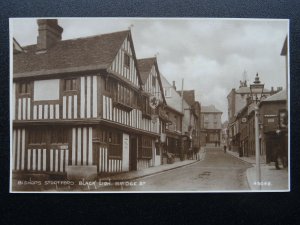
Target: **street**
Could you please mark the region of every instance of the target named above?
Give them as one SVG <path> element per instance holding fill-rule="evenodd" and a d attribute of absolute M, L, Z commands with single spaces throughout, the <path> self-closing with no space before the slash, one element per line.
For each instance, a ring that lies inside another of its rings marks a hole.
<path fill-rule="evenodd" d="M 136 180 L 127 185 L 121 186 L 109 186 L 101 188 L 101 191 L 227 191 L 250 190 L 246 176 L 246 170 L 252 166 L 235 158 L 228 154 L 224 153 L 221 148 L 210 147 L 206 149 L 206 155 L 204 160 L 191 165 L 142 178 Z"/>

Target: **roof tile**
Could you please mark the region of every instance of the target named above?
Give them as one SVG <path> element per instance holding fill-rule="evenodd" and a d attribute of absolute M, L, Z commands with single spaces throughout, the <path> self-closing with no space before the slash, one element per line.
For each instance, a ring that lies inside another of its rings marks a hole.
<path fill-rule="evenodd" d="M 37 45 L 34 45 L 23 47 L 26 52 L 14 55 L 14 77 L 18 77 L 28 76 L 32 73 L 36 75 L 39 74 L 43 74 L 44 72 L 53 70 L 57 71 L 75 67 L 80 68 L 94 67 L 105 69 L 109 67 L 116 55 L 124 40 L 128 35 L 130 30 L 124 31 L 82 38 L 60 41 L 54 46 L 50 48 L 44 53 L 37 53 Z"/>

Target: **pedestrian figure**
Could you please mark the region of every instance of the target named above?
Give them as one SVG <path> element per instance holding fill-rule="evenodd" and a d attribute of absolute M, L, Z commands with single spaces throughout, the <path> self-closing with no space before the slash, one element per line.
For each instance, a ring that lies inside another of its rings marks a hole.
<path fill-rule="evenodd" d="M 279 161 L 280 159 L 282 160 L 280 149 L 280 147 L 279 146 L 275 147 L 274 155 L 275 167 L 278 171 L 280 169 L 279 165 Z"/>
<path fill-rule="evenodd" d="M 274 155 L 275 167 L 278 171 L 280 168 L 279 164 L 280 162 L 282 163 L 282 167 L 285 168 L 287 167 L 287 157 L 285 157 L 285 155 L 281 147 L 277 146 L 275 149 Z"/>
<path fill-rule="evenodd" d="M 227 146 L 225 144 L 223 148 L 224 148 L 224 153 L 226 153 L 226 150 Z"/>

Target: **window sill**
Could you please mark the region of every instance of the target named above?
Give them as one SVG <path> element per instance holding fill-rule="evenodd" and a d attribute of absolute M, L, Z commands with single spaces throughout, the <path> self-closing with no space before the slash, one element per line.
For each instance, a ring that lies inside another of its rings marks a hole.
<path fill-rule="evenodd" d="M 113 104 L 115 107 L 122 109 L 126 111 L 128 111 L 128 112 L 133 110 L 133 107 L 130 106 L 120 102 L 114 101 Z"/>
<path fill-rule="evenodd" d="M 109 160 L 122 160 L 122 156 L 115 156 L 112 155 L 108 156 Z"/>

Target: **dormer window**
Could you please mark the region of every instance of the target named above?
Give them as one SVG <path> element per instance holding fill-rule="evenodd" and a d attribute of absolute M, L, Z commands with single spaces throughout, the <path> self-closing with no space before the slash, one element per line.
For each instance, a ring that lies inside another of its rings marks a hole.
<path fill-rule="evenodd" d="M 71 78 L 73 79 L 65 79 L 64 82 L 64 91 L 73 91 L 77 90 L 77 79 L 75 78 Z"/>
<path fill-rule="evenodd" d="M 128 54 L 124 53 L 124 65 L 129 68 L 130 66 L 130 56 Z"/>

